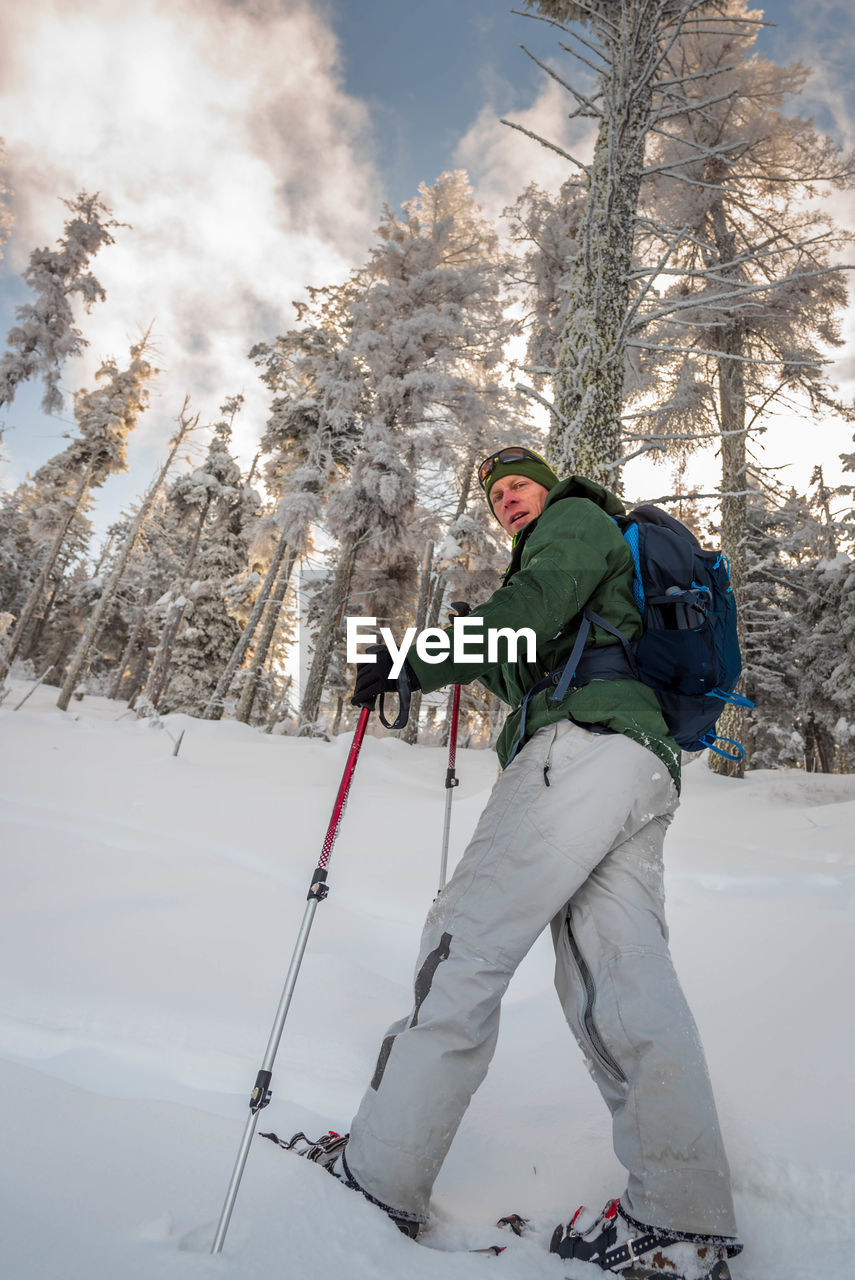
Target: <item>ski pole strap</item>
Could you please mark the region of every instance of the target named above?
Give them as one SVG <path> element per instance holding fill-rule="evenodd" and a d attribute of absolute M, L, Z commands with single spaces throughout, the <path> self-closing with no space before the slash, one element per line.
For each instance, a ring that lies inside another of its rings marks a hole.
<path fill-rule="evenodd" d="M 405 665 L 403 666 L 397 677 L 397 694 L 399 702 L 398 713 L 394 721 L 390 722 L 386 719 L 384 703 L 385 694 L 381 692 L 378 711 L 379 718 L 384 727 L 391 730 L 398 730 L 403 728 L 407 723 L 409 716 L 411 697 L 411 693 Z"/>

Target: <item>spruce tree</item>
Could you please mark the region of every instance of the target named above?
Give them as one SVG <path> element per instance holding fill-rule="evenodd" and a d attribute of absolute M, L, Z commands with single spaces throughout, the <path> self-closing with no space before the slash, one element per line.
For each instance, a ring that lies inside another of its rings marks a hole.
<path fill-rule="evenodd" d="M 180 586 L 181 629 L 170 645 L 172 656 L 168 679 L 159 692 L 158 708 L 201 715 L 241 631 L 234 616 L 236 600 L 247 564 L 249 527 L 258 506 L 257 494 L 244 483 L 239 466 L 229 451 L 231 424 L 226 420 L 217 425 L 204 465 L 194 471 L 188 481 L 199 491 L 201 517 L 199 524 L 198 550 L 193 546 L 190 565 Z"/>
<path fill-rule="evenodd" d="M 386 208 L 368 262 L 355 279 L 355 293 L 349 305 L 350 325 L 339 366 L 347 385 L 355 375 L 359 392 L 358 444 L 348 482 L 328 505 L 324 522 L 339 544 L 324 597 L 311 668 L 300 708 L 305 733 L 316 725 L 334 648 L 341 649 L 341 623 L 349 599 L 355 599 L 383 624 L 394 624 L 405 608 L 414 608 L 428 515 L 421 503 L 422 468 L 436 463 L 447 446 L 448 424 L 468 409 L 488 379 L 496 382 L 509 326 L 501 311 L 502 265 L 495 232 L 475 205 L 464 173 L 444 173 L 432 187 L 422 186 L 416 199 L 405 204 L 399 215 Z"/>
<path fill-rule="evenodd" d="M 167 455 L 155 478 L 144 495 L 137 511 L 117 549 L 103 583 L 97 603 L 88 619 L 82 636 L 63 679 L 57 704 L 60 709 L 66 710 L 88 661 L 96 638 L 115 600 L 117 591 L 139 540 L 155 505 L 167 475 L 188 433 L 198 424 L 189 417 L 189 402 L 185 401 L 178 423 L 178 429 L 170 441 Z"/>
<path fill-rule="evenodd" d="M 46 500 L 36 511 L 40 523 L 33 540 L 43 547 L 41 566 L 19 615 L 13 632 L 0 659 L 0 684 L 5 679 L 12 661 L 24 642 L 37 611 L 50 596 L 49 584 L 65 550 L 76 520 L 85 509 L 89 494 L 112 474 L 126 469 L 126 440 L 148 402 L 147 382 L 155 372 L 148 360 L 148 339 L 148 335 L 131 348 L 131 359 L 127 368 L 120 370 L 113 359 L 106 361 L 95 375 L 101 385 L 90 391 L 80 391 L 75 396 L 75 413 L 80 433 L 65 450 L 39 472 L 45 491 L 41 494 Z"/>
<path fill-rule="evenodd" d="M 15 309 L 18 322 L 8 333 L 6 354 L 0 360 L 0 407 L 10 404 L 19 385 L 32 377 L 41 377 L 44 384 L 42 407 L 45 413 L 56 413 L 62 408 L 63 398 L 59 385 L 62 367 L 68 358 L 80 354 L 88 344 L 74 320 L 73 302 L 78 299 L 87 311 L 107 295 L 88 267 L 91 260 L 103 246 L 114 243 L 112 229 L 120 225 L 97 196 L 82 192 L 72 200 L 63 202 L 70 212 L 58 250 L 38 249 L 33 252 L 23 278 L 34 294 L 34 300 Z"/>
<path fill-rule="evenodd" d="M 723 11 L 737 23 L 732 30 L 684 33 L 674 54 L 688 100 L 714 98 L 704 109 L 681 114 L 651 147 L 646 232 L 651 260 L 667 252 L 668 258 L 639 277 L 645 281 L 636 310 L 638 363 L 667 388 L 646 418 L 651 447 L 692 447 L 692 438 L 719 438 L 721 459 L 721 536 L 738 596 L 746 574 L 748 475 L 751 439 L 771 423 L 778 404 L 811 419 L 853 412 L 837 398 L 828 378 L 827 350 L 841 344 L 840 315 L 847 302 L 846 283 L 834 259 L 851 239 L 814 200 L 822 192 L 851 186 L 855 170 L 852 158 L 788 109 L 809 72 L 800 64 L 778 67 L 755 53 L 756 30 L 744 0 L 728 0 Z M 746 712 L 728 707 L 723 718 L 724 732 L 739 739 L 746 731 Z M 740 774 L 743 767 L 715 758 L 716 771 Z M 672 280 L 660 299 L 650 285 Z"/>

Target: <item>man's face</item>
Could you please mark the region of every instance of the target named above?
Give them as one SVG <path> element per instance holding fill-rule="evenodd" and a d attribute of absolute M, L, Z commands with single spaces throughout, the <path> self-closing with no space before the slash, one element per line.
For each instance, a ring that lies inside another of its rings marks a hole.
<path fill-rule="evenodd" d="M 489 499 L 495 513 L 505 531 L 512 536 L 518 533 L 528 524 L 540 515 L 549 491 L 546 487 L 524 476 L 510 474 L 494 482 L 490 490 Z"/>

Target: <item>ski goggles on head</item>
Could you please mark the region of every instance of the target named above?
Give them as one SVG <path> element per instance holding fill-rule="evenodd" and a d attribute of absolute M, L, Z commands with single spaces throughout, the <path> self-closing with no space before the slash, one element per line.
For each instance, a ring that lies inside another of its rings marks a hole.
<path fill-rule="evenodd" d="M 533 461 L 546 466 L 545 460 L 536 453 L 521 446 L 513 446 L 501 450 L 487 457 L 478 467 L 478 479 L 482 488 L 486 488 L 486 483 L 496 466 L 500 464 L 508 464 L 523 460 Z"/>

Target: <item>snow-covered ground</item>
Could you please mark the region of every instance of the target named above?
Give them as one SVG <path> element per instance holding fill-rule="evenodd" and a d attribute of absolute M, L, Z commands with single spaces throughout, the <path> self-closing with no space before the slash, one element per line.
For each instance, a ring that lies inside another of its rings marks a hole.
<path fill-rule="evenodd" d="M 349 734 L 330 744 L 267 736 L 241 725 L 166 718 L 167 732 L 123 713 L 120 705 L 89 696 L 65 715 L 54 708 L 55 691 L 42 688 L 17 712 L 19 683 L 0 709 L 0 802 L 3 886 L 0 901 L 0 1274 L 6 1280 L 250 1280 L 256 1277 L 405 1276 L 423 1280 L 593 1280 L 599 1269 L 562 1262 L 545 1251 L 551 1228 L 583 1202 L 597 1207 L 622 1189 L 606 1116 L 552 993 L 549 942 L 539 940 L 506 996 L 498 1053 L 436 1184 L 433 1221 L 421 1247 L 405 1239 L 384 1216 L 320 1170 L 256 1138 L 222 1256 L 207 1252 L 245 1124 L 248 1096 L 263 1056 L 350 742 Z M 855 953 L 855 777 L 760 772 L 741 782 L 715 777 L 697 760 L 685 772 L 684 801 L 666 844 L 673 953 L 705 1041 L 731 1159 L 745 1252 L 733 1265 L 735 1280 L 851 1280 L 855 1250 L 852 964 Z M 346 1128 L 369 1077 L 386 1024 L 406 1010 L 421 921 L 437 888 L 446 763 L 442 751 L 367 738 L 330 868 L 330 897 L 318 910 L 274 1072 L 274 1096 L 258 1127 L 284 1135 Z M 452 861 L 461 852 L 497 772 L 492 753 L 460 752 L 452 828 Z M 533 1235 L 506 1239 L 493 1223 L 512 1210 L 533 1219 Z M 498 1260 L 451 1251 L 498 1242 L 509 1246 Z M 178 757 L 171 739 L 186 730 Z"/>

